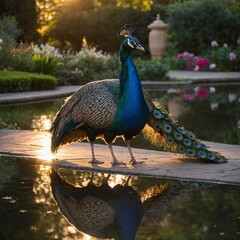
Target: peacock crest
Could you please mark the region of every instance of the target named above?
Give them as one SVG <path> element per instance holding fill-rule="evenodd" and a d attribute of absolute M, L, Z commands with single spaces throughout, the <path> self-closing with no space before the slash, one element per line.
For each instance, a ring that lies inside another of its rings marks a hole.
<path fill-rule="evenodd" d="M 123 27 L 118 30 L 117 34 L 118 38 L 120 36 L 124 36 L 124 37 L 132 35 L 133 31 L 137 28 L 133 25 L 131 24 L 125 24 Z"/>

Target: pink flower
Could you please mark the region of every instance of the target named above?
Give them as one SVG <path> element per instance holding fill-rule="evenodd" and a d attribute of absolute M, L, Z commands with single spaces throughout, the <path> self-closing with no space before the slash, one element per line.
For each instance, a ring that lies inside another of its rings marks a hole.
<path fill-rule="evenodd" d="M 199 70 L 201 70 L 207 67 L 209 67 L 210 63 L 210 60 L 205 58 L 199 58 L 197 62 L 197 66 L 199 67 Z"/>
<path fill-rule="evenodd" d="M 182 89 L 177 89 L 171 88 L 167 90 L 167 93 L 172 94 L 182 94 Z"/>
<path fill-rule="evenodd" d="M 186 89 L 184 93 L 184 100 L 186 101 L 190 101 L 190 102 L 194 101 L 195 97 L 195 93 L 193 89 Z"/>
<path fill-rule="evenodd" d="M 211 42 L 211 47 L 218 47 L 219 46 L 218 42 L 214 40 L 214 41 Z"/>
<path fill-rule="evenodd" d="M 196 94 L 199 99 L 205 99 L 209 97 L 210 93 L 209 89 L 207 88 L 198 88 L 197 94 Z"/>
<path fill-rule="evenodd" d="M 183 60 L 184 58 L 185 57 L 181 54 L 179 54 L 178 57 L 179 60 Z"/>
<path fill-rule="evenodd" d="M 184 97 L 185 102 L 186 101 L 190 101 L 190 102 L 194 101 L 195 97 L 195 95 L 193 94 L 185 94 Z"/>
<path fill-rule="evenodd" d="M 233 52 L 230 52 L 229 55 L 229 60 L 232 61 L 236 60 L 237 56 L 238 55 Z"/>

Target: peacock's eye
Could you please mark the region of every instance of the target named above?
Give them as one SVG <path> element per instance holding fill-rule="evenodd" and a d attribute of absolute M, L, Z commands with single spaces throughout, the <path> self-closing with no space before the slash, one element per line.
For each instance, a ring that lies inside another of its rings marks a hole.
<path fill-rule="evenodd" d="M 132 48 L 136 48 L 137 44 L 132 40 L 129 40 L 128 38 L 128 42 L 127 42 L 130 47 Z"/>

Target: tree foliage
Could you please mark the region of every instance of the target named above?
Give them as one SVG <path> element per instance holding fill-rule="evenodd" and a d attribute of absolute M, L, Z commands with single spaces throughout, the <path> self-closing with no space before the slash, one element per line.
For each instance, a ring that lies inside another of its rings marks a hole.
<path fill-rule="evenodd" d="M 37 29 L 37 17 L 38 19 L 36 8 L 36 4 L 35 0 L 26 0 L 22 1 L 16 0 L 1 0 L 0 3 L 0 14 L 2 15 L 14 17 L 14 18 L 18 24 L 18 26 L 21 31 L 19 38 L 20 41 L 26 41 L 30 42 L 37 39 L 38 38 Z"/>
<path fill-rule="evenodd" d="M 202 0 L 200 1 L 188 1 L 184 3 L 172 5 L 169 16 L 168 23 L 168 28 L 170 37 L 179 51 L 188 51 L 198 53 L 210 47 L 211 41 L 215 40 L 222 44 L 227 43 L 233 46 L 237 46 L 237 41 L 240 36 L 239 32 L 240 26 L 240 5 L 237 1 L 211 0 Z"/>
<path fill-rule="evenodd" d="M 137 29 L 134 33 L 141 41 L 146 49 L 148 46 L 148 37 L 149 29 L 146 27 L 155 19 L 159 9 L 154 9 L 151 11 L 142 11 L 138 9 L 120 7 L 108 5 L 104 7 L 96 8 L 92 10 L 73 13 L 70 14 L 69 9 L 64 8 L 64 10 L 48 33 L 50 38 L 57 39 L 62 47 L 69 45 L 74 49 L 79 50 L 81 47 L 83 37 L 86 37 L 88 43 L 108 52 L 117 52 L 122 38 L 118 40 L 116 36 L 117 30 L 127 23 L 131 23 L 136 25 Z M 166 12 L 164 8 L 161 15 L 164 18 Z"/>

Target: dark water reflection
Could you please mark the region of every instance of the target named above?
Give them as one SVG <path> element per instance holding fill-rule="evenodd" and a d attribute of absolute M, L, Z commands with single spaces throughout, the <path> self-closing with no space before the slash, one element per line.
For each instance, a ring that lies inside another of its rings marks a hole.
<path fill-rule="evenodd" d="M 139 176 L 110 175 L 101 173 L 94 173 L 61 169 L 55 170 L 48 166 L 39 165 L 32 161 L 0 157 L 0 239 L 35 239 L 39 240 L 50 239 L 101 239 L 98 237 L 105 237 L 109 239 L 134 239 L 133 234 L 136 239 L 214 239 L 240 239 L 240 206 L 239 202 L 240 196 L 240 186 L 184 181 L 176 181 L 165 179 L 148 178 Z M 125 234 L 123 238 L 119 237 Z"/>

